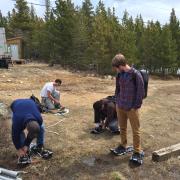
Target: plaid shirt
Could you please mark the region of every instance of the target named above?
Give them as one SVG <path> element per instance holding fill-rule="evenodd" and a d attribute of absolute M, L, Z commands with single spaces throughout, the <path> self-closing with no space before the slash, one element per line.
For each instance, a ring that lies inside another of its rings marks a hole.
<path fill-rule="evenodd" d="M 133 68 L 132 68 L 127 72 L 122 72 L 117 74 L 116 81 L 116 89 L 115 93 L 116 97 L 116 104 L 117 104 L 119 108 L 121 108 L 125 110 L 129 110 L 133 108 L 136 109 L 140 108 L 142 104 L 142 102 L 144 95 L 144 82 L 140 72 L 139 72 Z"/>

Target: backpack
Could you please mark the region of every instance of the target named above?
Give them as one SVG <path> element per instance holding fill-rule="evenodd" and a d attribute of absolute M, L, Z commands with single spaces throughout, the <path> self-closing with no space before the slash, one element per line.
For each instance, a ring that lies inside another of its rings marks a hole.
<path fill-rule="evenodd" d="M 116 103 L 116 97 L 114 96 L 107 96 L 106 99 L 108 99 L 110 101 L 114 103 Z"/>
<path fill-rule="evenodd" d="M 30 97 L 30 99 L 32 99 L 38 107 L 40 112 L 43 113 L 48 112 L 48 109 L 42 104 L 41 104 L 39 99 L 32 94 Z"/>
<path fill-rule="evenodd" d="M 136 87 L 136 72 L 140 72 L 141 75 L 143 79 L 144 85 L 144 91 L 145 93 L 143 99 L 145 99 L 147 97 L 148 89 L 149 76 L 149 72 L 148 71 L 143 69 L 144 70 L 135 70 L 135 74 L 134 72 L 135 76 L 134 80 L 135 84 Z"/>

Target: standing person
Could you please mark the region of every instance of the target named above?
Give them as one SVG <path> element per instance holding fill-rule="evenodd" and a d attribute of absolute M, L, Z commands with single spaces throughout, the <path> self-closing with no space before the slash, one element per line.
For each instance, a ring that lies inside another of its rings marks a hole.
<path fill-rule="evenodd" d="M 38 154 L 45 158 L 51 157 L 52 153 L 52 152 L 43 149 L 44 143 L 44 129 L 43 120 L 38 108 L 34 101 L 30 99 L 17 99 L 11 104 L 12 116 L 12 140 L 14 145 L 18 152 L 18 163 L 21 164 L 27 164 L 31 163 L 31 160 L 29 154 L 29 147 L 33 139 L 37 138 L 37 143 L 36 148 L 34 145 L 33 152 L 34 154 Z M 25 135 L 24 130 L 27 130 L 27 136 Z"/>
<path fill-rule="evenodd" d="M 116 81 L 116 89 L 115 93 L 116 97 L 116 109 L 119 122 L 120 130 L 121 143 L 118 147 L 114 149 L 114 154 L 119 155 L 126 154 L 127 150 L 126 148 L 127 146 L 127 120 L 129 119 L 131 126 L 133 134 L 133 144 L 134 152 L 130 160 L 132 160 L 142 164 L 144 154 L 141 148 L 140 135 L 140 126 L 139 111 L 141 107 L 144 95 L 144 82 L 140 72 L 133 68 L 128 65 L 124 55 L 120 54 L 117 54 L 112 60 L 112 67 L 116 70 L 117 74 Z"/>
<path fill-rule="evenodd" d="M 61 86 L 62 82 L 60 79 L 57 79 L 53 82 L 49 82 L 45 84 L 41 91 L 40 96 L 41 94 L 42 104 L 47 108 L 50 110 L 62 108 L 62 105 L 60 103 L 60 93 L 56 88 L 60 86 Z"/>

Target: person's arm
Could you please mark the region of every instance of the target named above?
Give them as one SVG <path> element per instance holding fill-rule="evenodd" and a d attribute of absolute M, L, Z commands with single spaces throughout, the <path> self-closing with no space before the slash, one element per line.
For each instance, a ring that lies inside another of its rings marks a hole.
<path fill-rule="evenodd" d="M 33 139 L 33 137 L 32 139 L 29 135 L 29 133 L 28 133 L 24 143 L 24 146 L 29 147 Z"/>
<path fill-rule="evenodd" d="M 115 99 L 117 99 L 118 93 L 119 95 L 120 89 L 119 78 L 119 74 L 117 74 L 116 78 L 116 82 L 115 95 Z"/>
<path fill-rule="evenodd" d="M 106 108 L 107 112 L 107 117 L 105 123 L 105 127 L 108 127 L 109 123 L 113 120 L 114 116 L 114 108 L 115 108 L 113 104 L 111 103 L 107 103 L 106 107 L 107 106 Z"/>
<path fill-rule="evenodd" d="M 60 103 L 59 101 L 54 98 L 52 97 L 54 96 L 52 96 L 50 91 L 47 91 L 47 94 L 49 98 L 57 104 Z"/>
<path fill-rule="evenodd" d="M 145 91 L 144 90 L 144 82 L 142 77 L 140 73 L 138 71 L 136 74 L 136 94 L 134 106 L 133 108 L 137 109 L 141 107 Z"/>
<path fill-rule="evenodd" d="M 21 132 L 20 129 L 16 126 L 12 125 L 12 140 L 14 145 L 17 150 L 21 149 L 22 148 L 23 148 L 20 141 L 21 139 L 20 134 L 21 136 Z"/>

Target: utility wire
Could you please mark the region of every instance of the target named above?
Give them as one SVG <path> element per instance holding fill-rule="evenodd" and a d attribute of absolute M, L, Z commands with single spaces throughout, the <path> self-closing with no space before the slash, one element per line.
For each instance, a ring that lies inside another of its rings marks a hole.
<path fill-rule="evenodd" d="M 43 7 L 46 7 L 46 5 L 44 4 L 35 3 L 31 2 L 26 2 L 29 4 Z M 149 5 L 151 6 L 151 7 L 160 9 L 165 10 L 169 12 L 169 10 L 165 8 L 161 8 Z M 143 21 L 144 24 L 147 24 L 152 21 L 150 19 L 149 22 L 145 22 Z M 116 16 L 117 19 L 122 21 L 124 19 L 117 17 Z M 54 8 L 56 7 L 49 5 L 49 7 Z M 17 1 L 15 0 L 10 0 L 15 2 Z M 134 4 L 138 4 L 136 3 L 134 3 Z M 160 25 L 162 25 L 161 23 Z M 177 11 L 177 10 L 176 9 L 176 11 Z M 133 3 L 132 3 L 132 4 L 133 4 Z"/>
<path fill-rule="evenodd" d="M 159 9 L 164 10 L 169 12 L 170 10 L 170 9 L 158 7 L 154 6 L 150 4 L 147 5 L 150 6 L 156 9 Z M 29 4 L 31 4 L 44 7 L 45 6 L 47 5 L 43 4 L 35 3 L 31 2 L 26 2 Z M 136 3 L 130 3 L 132 4 L 139 5 Z M 175 9 L 175 11 L 180 11 L 180 10 Z M 50 5 L 50 7 L 54 8 L 56 7 L 54 7 Z M 16 0 L 12 0 L 10 1 L 15 1 L 16 3 Z M 170 8 L 173 9 L 173 8 L 174 7 Z"/>
<path fill-rule="evenodd" d="M 27 4 L 30 4 L 43 7 L 47 7 L 46 6 L 45 4 L 42 4 L 30 2 L 27 1 Z M 50 4 L 49 7 L 56 8 L 52 6 Z M 15 2 L 17 1 L 15 0 L 10 0 Z"/>

